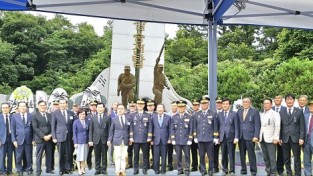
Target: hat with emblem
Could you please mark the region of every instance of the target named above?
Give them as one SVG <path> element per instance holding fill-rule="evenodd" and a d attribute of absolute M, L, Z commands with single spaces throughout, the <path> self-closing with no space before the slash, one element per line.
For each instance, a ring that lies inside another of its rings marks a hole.
<path fill-rule="evenodd" d="M 143 98 L 139 98 L 136 102 L 138 104 L 145 104 L 145 100 Z"/>
<path fill-rule="evenodd" d="M 91 100 L 89 104 L 90 105 L 97 105 L 98 103 L 98 101 L 96 100 Z"/>
<path fill-rule="evenodd" d="M 187 102 L 183 100 L 179 100 L 178 102 L 177 100 L 177 106 L 182 107 L 187 105 Z"/>
<path fill-rule="evenodd" d="M 147 106 L 151 106 L 155 105 L 155 104 L 154 100 L 149 99 L 147 102 Z"/>
<path fill-rule="evenodd" d="M 193 99 L 192 102 L 193 105 L 199 105 L 200 103 L 201 102 L 197 99 Z"/>
<path fill-rule="evenodd" d="M 208 103 L 210 100 L 210 98 L 206 96 L 203 96 L 200 101 L 201 105 L 203 103 Z"/>
<path fill-rule="evenodd" d="M 134 101 L 130 101 L 129 104 L 129 106 L 136 106 L 136 102 Z"/>
<path fill-rule="evenodd" d="M 216 100 L 216 103 L 222 103 L 222 97 L 218 97 L 214 100 Z"/>
<path fill-rule="evenodd" d="M 59 105 L 59 100 L 53 100 L 53 105 Z"/>

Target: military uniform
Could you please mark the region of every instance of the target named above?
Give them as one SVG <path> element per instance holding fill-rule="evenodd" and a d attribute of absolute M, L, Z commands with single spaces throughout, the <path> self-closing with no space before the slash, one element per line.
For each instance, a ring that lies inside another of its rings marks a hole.
<path fill-rule="evenodd" d="M 148 152 L 148 156 L 149 160 L 148 160 L 150 168 L 153 168 L 153 151 L 154 153 L 153 145 L 150 144 L 152 143 L 148 143 L 148 150 L 149 148 Z M 147 105 L 148 106 L 155 105 L 155 102 L 152 100 L 148 100 Z M 150 117 L 152 121 L 152 116 L 157 114 L 155 111 L 151 112 L 147 111 L 147 112 L 150 116 Z M 151 154 L 152 158 L 150 158 L 150 152 L 151 150 Z M 150 164 L 151 161 L 151 166 Z"/>
<path fill-rule="evenodd" d="M 138 174 L 139 172 L 139 153 L 140 149 L 142 150 L 143 160 L 143 174 L 147 174 L 147 171 L 149 167 L 148 154 L 149 150 L 148 149 L 148 144 L 147 140 L 152 140 L 152 123 L 151 118 L 149 114 L 145 112 L 141 113 L 140 112 L 136 112 L 136 113 L 131 114 L 131 121 L 132 119 L 130 130 L 130 138 L 133 139 L 134 157 L 134 175 Z M 137 103 L 138 105 L 138 100 Z"/>
<path fill-rule="evenodd" d="M 214 138 L 218 138 L 218 127 L 217 114 L 213 111 L 212 111 L 208 109 L 206 111 L 202 110 L 196 113 L 193 118 L 194 120 L 194 137 L 196 142 L 198 142 L 199 153 L 200 157 L 200 171 L 202 175 L 206 175 L 205 155 L 207 154 L 209 161 L 209 165 L 208 174 L 211 175 L 213 174 L 214 162 Z M 209 98 L 207 97 L 203 97 L 200 103 L 204 103 L 209 102 Z"/>
<path fill-rule="evenodd" d="M 194 140 L 192 141 L 191 150 L 191 154 L 192 160 L 191 167 L 191 171 L 197 171 L 198 169 L 198 144 L 194 142 Z M 200 103 L 198 99 L 194 99 L 192 102 L 193 105 L 199 105 Z M 194 111 L 193 109 L 192 116 L 193 117 L 199 110 L 198 111 Z"/>
<path fill-rule="evenodd" d="M 214 147 L 214 173 L 220 172 L 219 171 L 219 158 L 220 148 L 220 144 L 215 144 Z M 216 103 L 222 103 L 222 99 L 221 97 L 217 97 L 216 99 Z M 217 110 L 215 111 L 218 115 L 221 112 L 222 112 L 222 109 L 215 109 Z M 217 114 L 218 119 L 219 117 Z"/>
<path fill-rule="evenodd" d="M 128 155 L 128 164 L 127 169 L 132 168 L 133 166 L 133 145 L 128 145 L 127 151 Z M 132 116 L 130 115 L 134 113 L 137 111 L 131 112 L 129 109 L 126 113 L 126 117 L 130 118 L 128 120 L 128 121 L 132 121 Z M 136 103 L 134 101 L 130 101 L 129 104 L 129 106 L 136 106 Z"/>
<path fill-rule="evenodd" d="M 192 137 L 193 131 L 193 120 L 191 115 L 187 113 L 183 113 L 183 114 L 178 113 L 174 115 L 173 115 L 172 119 L 171 130 L 171 136 L 172 144 L 174 145 L 176 153 L 177 159 L 178 164 L 177 165 L 178 174 L 182 174 L 183 173 L 182 162 L 182 151 L 184 152 L 185 158 L 185 165 L 184 169 L 185 175 L 190 175 L 190 146 L 192 143 L 193 135 Z M 187 103 L 184 101 L 180 101 L 176 104 L 178 104 L 178 106 L 186 106 Z"/>

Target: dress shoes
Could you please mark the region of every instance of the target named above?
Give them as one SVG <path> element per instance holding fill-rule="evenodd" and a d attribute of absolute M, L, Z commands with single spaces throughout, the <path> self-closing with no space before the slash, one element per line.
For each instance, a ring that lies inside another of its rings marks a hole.
<path fill-rule="evenodd" d="M 102 173 L 100 171 L 96 171 L 94 175 L 98 175 Z"/>
<path fill-rule="evenodd" d="M 194 172 L 199 170 L 195 167 L 194 166 L 191 170 L 191 172 Z"/>
<path fill-rule="evenodd" d="M 135 169 L 133 173 L 133 175 L 138 175 L 139 174 L 139 170 L 137 169 Z"/>
<path fill-rule="evenodd" d="M 168 170 L 169 171 L 173 171 L 173 167 L 172 166 L 168 167 L 167 171 Z"/>
<path fill-rule="evenodd" d="M 47 174 L 55 174 L 55 172 L 51 170 L 52 171 L 46 171 Z"/>
<path fill-rule="evenodd" d="M 147 170 L 142 170 L 143 175 L 147 175 Z"/>
<path fill-rule="evenodd" d="M 178 171 L 177 175 L 181 175 L 185 173 L 182 171 Z"/>

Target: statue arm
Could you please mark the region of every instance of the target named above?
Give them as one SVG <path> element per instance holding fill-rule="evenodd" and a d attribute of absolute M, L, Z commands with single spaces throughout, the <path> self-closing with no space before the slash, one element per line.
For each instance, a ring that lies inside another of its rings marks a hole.
<path fill-rule="evenodd" d="M 160 59 L 162 55 L 164 48 L 164 42 L 163 44 L 160 51 L 158 56 L 156 60 L 156 63 L 154 69 L 154 73 L 156 73 L 158 66 L 158 65 L 160 61 Z"/>

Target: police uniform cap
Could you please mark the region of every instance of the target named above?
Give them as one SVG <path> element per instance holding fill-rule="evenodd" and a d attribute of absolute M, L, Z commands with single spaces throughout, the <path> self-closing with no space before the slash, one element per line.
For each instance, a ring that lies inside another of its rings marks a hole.
<path fill-rule="evenodd" d="M 59 100 L 53 100 L 53 105 L 59 105 Z"/>
<path fill-rule="evenodd" d="M 179 100 L 181 101 L 177 101 L 177 106 L 181 107 L 186 106 L 187 102 L 183 100 Z"/>
<path fill-rule="evenodd" d="M 145 100 L 141 98 L 140 98 L 135 102 L 138 104 L 145 104 Z"/>
<path fill-rule="evenodd" d="M 201 102 L 197 99 L 193 99 L 192 102 L 193 105 L 199 105 L 200 103 Z"/>
<path fill-rule="evenodd" d="M 222 103 L 222 98 L 220 97 L 218 97 L 214 100 L 216 100 L 216 103 Z"/>
<path fill-rule="evenodd" d="M 155 102 L 154 101 L 149 99 L 147 102 L 147 106 L 151 106 L 155 105 Z"/>
<path fill-rule="evenodd" d="M 210 100 L 210 98 L 206 96 L 203 96 L 200 101 L 201 105 L 203 103 L 208 103 Z"/>
<path fill-rule="evenodd" d="M 136 102 L 134 101 L 130 101 L 129 104 L 129 106 L 135 106 L 136 104 Z"/>
<path fill-rule="evenodd" d="M 95 100 L 93 100 L 88 104 L 91 105 L 97 105 L 99 103 Z"/>

